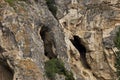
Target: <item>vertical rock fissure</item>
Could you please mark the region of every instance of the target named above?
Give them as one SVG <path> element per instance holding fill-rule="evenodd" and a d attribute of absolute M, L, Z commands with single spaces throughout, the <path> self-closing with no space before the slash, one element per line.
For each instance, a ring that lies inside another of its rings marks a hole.
<path fill-rule="evenodd" d="M 49 33 L 49 29 L 45 26 L 44 26 L 41 28 L 40 35 L 44 43 L 44 49 L 45 57 L 46 55 L 49 59 L 56 58 L 57 58 L 57 56 L 54 52 L 52 48 L 53 44 L 53 42 L 51 38 L 51 34 Z"/>
<path fill-rule="evenodd" d="M 91 68 L 88 63 L 86 57 L 86 50 L 85 46 L 81 43 L 81 39 L 77 36 L 73 36 L 74 38 L 75 39 L 70 39 L 70 40 L 75 47 L 79 52 L 80 54 L 80 58 L 82 63 L 85 68 L 90 69 L 91 69 Z"/>

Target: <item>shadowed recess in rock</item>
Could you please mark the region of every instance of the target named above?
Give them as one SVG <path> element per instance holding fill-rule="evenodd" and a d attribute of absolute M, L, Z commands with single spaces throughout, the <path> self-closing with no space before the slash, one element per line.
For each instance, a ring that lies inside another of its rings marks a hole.
<path fill-rule="evenodd" d="M 0 53 L 6 52 L 5 51 L 5 49 L 0 46 Z"/>
<path fill-rule="evenodd" d="M 45 26 L 43 26 L 40 32 L 40 35 L 44 43 L 44 49 L 45 55 L 50 59 L 58 57 L 57 56 L 54 51 L 53 48 L 54 44 L 53 43 L 52 35 L 53 36 L 50 32 L 49 28 Z"/>
<path fill-rule="evenodd" d="M 7 64 L 8 63 L 4 63 L 7 61 L 1 60 L 0 61 L 0 80 L 13 80 L 13 72 Z"/>
<path fill-rule="evenodd" d="M 79 52 L 80 54 L 80 58 L 82 63 L 85 68 L 90 69 L 91 69 L 87 61 L 86 56 L 86 50 L 85 46 L 81 43 L 81 39 L 77 36 L 73 36 L 74 38 L 75 39 L 70 39 L 70 40 L 75 47 Z"/>

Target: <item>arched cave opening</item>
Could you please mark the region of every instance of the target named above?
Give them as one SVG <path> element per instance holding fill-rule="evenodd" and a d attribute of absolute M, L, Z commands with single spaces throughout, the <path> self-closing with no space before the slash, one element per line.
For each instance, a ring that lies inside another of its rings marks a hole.
<path fill-rule="evenodd" d="M 44 50 L 45 56 L 49 58 L 49 59 L 56 58 L 57 58 L 57 56 L 54 52 L 52 48 L 54 44 L 53 45 L 53 41 L 52 36 L 53 36 L 50 32 L 49 28 L 45 26 L 43 26 L 40 31 L 40 35 L 44 43 Z"/>
<path fill-rule="evenodd" d="M 91 68 L 88 63 L 86 57 L 86 47 L 82 44 L 81 39 L 77 36 L 73 36 L 74 39 L 70 39 L 70 40 L 75 47 L 79 52 L 80 54 L 80 58 L 82 63 L 85 68 L 90 69 L 91 69 Z"/>

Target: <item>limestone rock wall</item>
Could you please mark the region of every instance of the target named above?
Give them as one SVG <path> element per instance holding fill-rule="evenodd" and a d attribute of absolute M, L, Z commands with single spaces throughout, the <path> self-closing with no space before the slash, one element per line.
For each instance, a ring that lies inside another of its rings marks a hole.
<path fill-rule="evenodd" d="M 13 80 L 49 80 L 45 75 L 44 62 L 52 58 L 58 58 L 62 59 L 65 64 L 66 69 L 72 71 L 74 76 L 75 80 L 116 80 L 117 78 L 115 74 L 116 70 L 114 66 L 116 53 L 117 49 L 116 49 L 113 41 L 115 36 L 115 33 L 118 29 L 120 25 L 120 7 L 119 0 L 54 0 L 54 5 L 56 9 L 56 15 L 54 15 L 47 5 L 45 0 L 26 0 L 24 1 L 20 0 L 16 1 L 12 0 L 14 2 L 9 2 L 6 0 L 0 0 L 0 62 L 8 65 L 11 70 L 12 70 L 13 74 Z M 64 80 L 58 74 L 56 80 Z"/>

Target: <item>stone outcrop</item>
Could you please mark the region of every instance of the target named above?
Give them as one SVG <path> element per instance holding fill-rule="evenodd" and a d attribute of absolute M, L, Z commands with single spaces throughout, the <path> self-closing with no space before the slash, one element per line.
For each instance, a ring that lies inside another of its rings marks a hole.
<path fill-rule="evenodd" d="M 0 71 L 2 70 L 4 76 L 12 79 L 13 80 L 49 80 L 45 74 L 44 63 L 46 61 L 53 58 L 57 58 L 62 59 L 64 63 L 67 70 L 72 71 L 75 80 L 116 80 L 117 78 L 115 73 L 116 71 L 115 67 L 114 67 L 117 48 L 115 47 L 114 42 L 115 33 L 117 32 L 120 25 L 120 0 L 54 0 L 53 6 L 46 4 L 46 0 L 10 0 L 12 1 L 6 0 L 0 0 L 0 64 Z M 57 73 L 56 80 L 65 80 L 64 76 Z M 56 8 L 53 12 L 49 7 Z M 6 78 L 2 80 L 7 80 Z"/>

